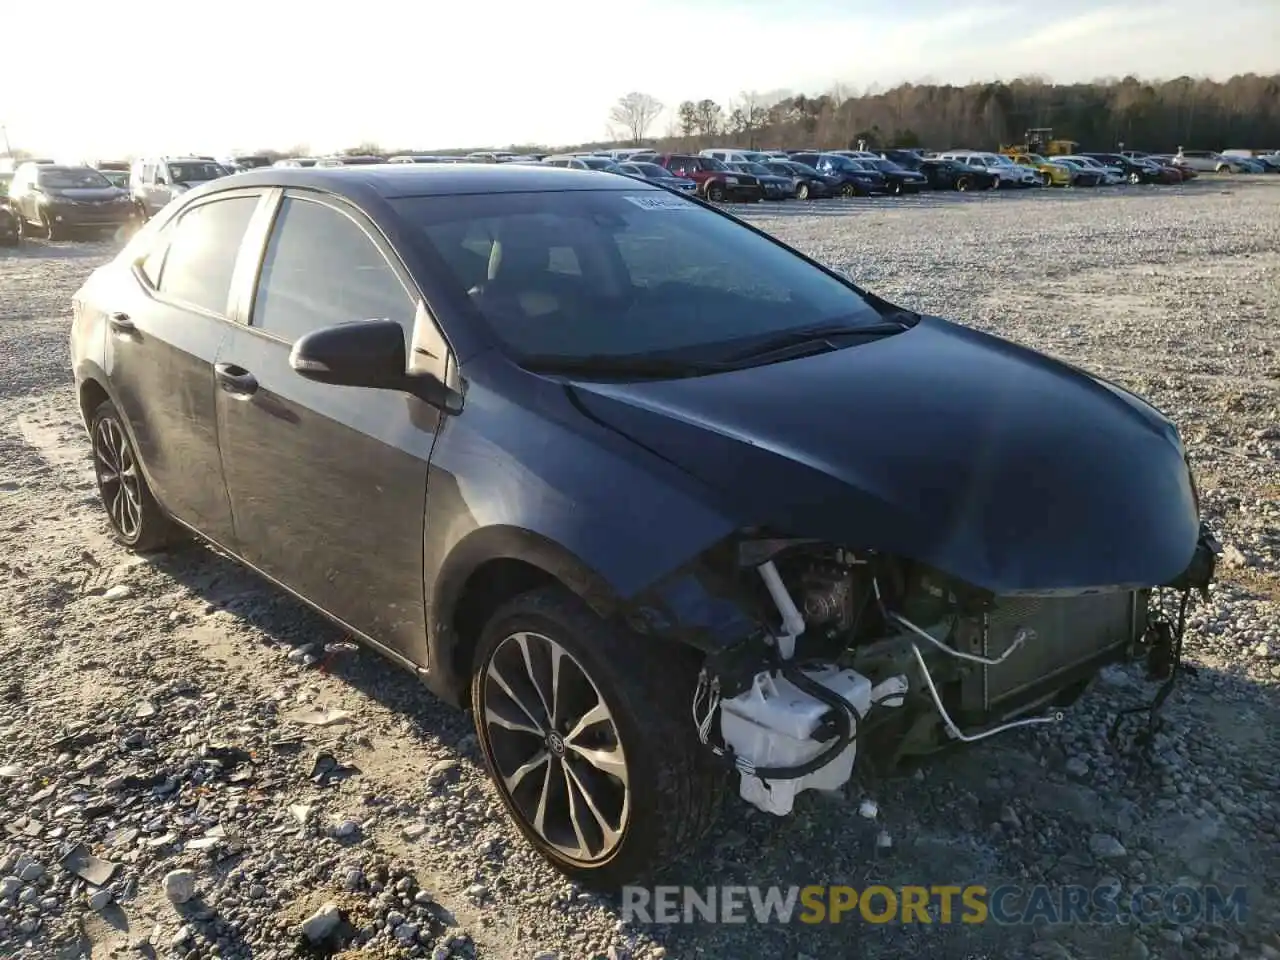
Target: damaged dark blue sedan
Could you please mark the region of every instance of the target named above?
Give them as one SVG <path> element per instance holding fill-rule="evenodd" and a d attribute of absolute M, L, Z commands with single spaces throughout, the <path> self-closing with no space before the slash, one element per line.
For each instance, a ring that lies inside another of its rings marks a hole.
<path fill-rule="evenodd" d="M 1113 384 L 1015 344 L 892 304 L 710 205 L 628 177 L 513 165 L 391 165 L 317 170 L 268 168 L 198 186 L 152 220 L 75 295 L 71 357 L 101 497 L 114 535 L 129 548 L 151 552 L 192 534 L 217 545 L 417 675 L 432 692 L 471 711 L 499 795 L 529 841 L 560 869 L 596 886 L 636 879 L 683 853 L 714 820 L 727 785 L 761 809 L 783 816 L 802 790 L 839 790 L 857 763 L 885 763 L 1055 717 L 1107 662 L 1144 652 L 1168 683 L 1176 676 L 1186 598 L 1213 578 L 1215 544 L 1200 522 L 1196 489 L 1177 429 L 1154 408 Z"/>

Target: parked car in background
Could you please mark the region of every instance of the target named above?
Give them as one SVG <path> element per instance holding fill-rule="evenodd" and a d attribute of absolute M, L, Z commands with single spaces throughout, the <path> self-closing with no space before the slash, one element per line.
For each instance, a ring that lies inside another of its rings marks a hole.
<path fill-rule="evenodd" d="M 840 197 L 865 197 L 886 191 L 884 176 L 880 172 L 865 169 L 860 162 L 842 154 L 817 152 L 792 154 L 792 159 L 813 167 L 825 176 L 836 180 L 838 184 L 836 192 Z"/>
<path fill-rule="evenodd" d="M 1039 173 L 1027 167 L 1016 164 L 1008 157 L 1003 155 L 977 151 L 960 151 L 952 150 L 940 153 L 938 158 L 953 160 L 986 169 L 996 177 L 993 188 L 1007 187 L 1028 187 L 1041 185 L 1043 180 Z"/>
<path fill-rule="evenodd" d="M 554 869 L 610 896 L 698 850 L 729 789 L 771 817 L 790 814 L 796 779 L 816 771 L 826 791 L 840 791 L 867 754 L 927 753 L 1012 730 L 1077 700 L 1105 668 L 1174 633 L 1153 590 L 1167 587 L 1184 612 L 1189 594 L 1211 588 L 1216 544 L 1203 523 L 1187 449 L 1175 423 L 1137 395 L 1027 346 L 894 304 L 734 216 L 623 176 L 511 166 L 251 171 L 185 194 L 83 283 L 71 300 L 70 370 L 106 528 L 128 550 L 153 553 L 198 536 L 317 610 L 451 705 L 466 708 L 495 793 L 527 844 Z M 194 682 L 214 688 L 222 672 L 190 654 Z"/>
<path fill-rule="evenodd" d="M 724 163 L 737 162 L 756 162 L 764 158 L 766 154 L 760 151 L 721 147 L 704 149 L 699 152 L 699 156 L 714 158 Z"/>
<path fill-rule="evenodd" d="M 538 162 L 548 166 L 587 170 L 598 170 L 615 173 L 619 172 L 619 164 L 609 157 L 589 154 L 563 155 L 551 155 Z"/>
<path fill-rule="evenodd" d="M 696 180 L 699 195 L 713 202 L 757 202 L 763 198 L 763 192 L 759 183 L 753 175 L 732 171 L 722 162 L 714 158 L 684 154 L 662 154 L 654 161 L 677 176 Z"/>
<path fill-rule="evenodd" d="M 892 148 L 880 151 L 880 158 L 889 160 L 909 170 L 918 170 L 919 163 L 923 160 L 925 152 L 923 148 Z"/>
<path fill-rule="evenodd" d="M 795 182 L 794 194 L 797 199 L 805 200 L 826 198 L 837 194 L 841 182 L 838 178 L 825 175 L 811 166 L 789 159 L 776 159 L 765 162 L 765 166 L 773 172 L 783 176 L 791 176 Z"/>
<path fill-rule="evenodd" d="M 283 158 L 276 161 L 273 165 L 274 167 L 289 168 L 309 168 L 314 167 L 317 163 L 319 159 L 312 157 L 296 157 L 294 158 Z"/>
<path fill-rule="evenodd" d="M 160 157 L 135 160 L 131 170 L 129 188 L 136 215 L 145 221 L 162 209 L 175 197 L 196 186 L 228 175 L 227 169 L 214 161 L 195 157 Z"/>
<path fill-rule="evenodd" d="M 1038 171 L 1042 176 L 1044 185 L 1048 187 L 1059 186 L 1071 186 L 1072 176 L 1070 169 L 1053 162 L 1039 154 L 1031 153 L 1018 153 L 1011 157 L 1014 163 Z"/>
<path fill-rule="evenodd" d="M 1107 167 L 1118 171 L 1123 180 L 1133 185 L 1163 182 L 1163 178 L 1157 167 L 1143 162 L 1139 159 L 1130 158 L 1118 153 L 1087 152 L 1078 155 L 1084 158 L 1093 160 Z"/>
<path fill-rule="evenodd" d="M 618 172 L 630 176 L 685 193 L 694 194 L 698 193 L 698 183 L 690 178 L 676 176 L 660 164 L 646 161 L 631 160 L 618 163 Z"/>
<path fill-rule="evenodd" d="M 892 161 L 881 158 L 861 160 L 862 165 L 876 170 L 884 176 L 889 193 L 897 195 L 914 194 L 928 187 L 928 180 L 923 174 L 906 168 Z"/>
<path fill-rule="evenodd" d="M 1251 152 L 1253 151 L 1234 149 L 1222 151 L 1220 155 L 1230 169 L 1222 172 L 1263 173 L 1268 172 L 1268 166 Z"/>
<path fill-rule="evenodd" d="M 333 167 L 350 166 L 373 165 L 386 163 L 386 158 L 374 155 L 344 155 L 325 156 L 317 159 L 314 166 L 319 167 Z"/>
<path fill-rule="evenodd" d="M 21 218 L 13 206 L 8 190 L 13 177 L 12 173 L 0 172 L 0 246 L 15 246 L 20 243 L 23 231 Z"/>
<path fill-rule="evenodd" d="M 123 171 L 111 169 L 99 169 L 99 172 L 115 187 L 128 191 L 130 183 L 130 174 L 128 170 Z"/>
<path fill-rule="evenodd" d="M 1105 178 L 1105 172 L 1076 158 L 1061 156 L 1055 156 L 1052 161 L 1066 166 L 1070 169 L 1072 177 L 1072 185 L 1078 187 L 1096 187 L 1102 184 Z"/>
<path fill-rule="evenodd" d="M 1117 185 L 1126 182 L 1120 168 L 1107 165 L 1093 158 L 1083 155 L 1066 155 L 1056 159 L 1071 160 L 1097 172 L 1100 177 L 1100 185 L 1109 186 Z"/>
<path fill-rule="evenodd" d="M 17 167 L 9 187 L 11 206 L 20 219 L 24 230 L 34 228 L 42 232 L 50 240 L 62 239 L 76 229 L 116 230 L 131 219 L 132 208 L 128 191 L 115 186 L 100 172 L 86 165 L 68 165 L 24 163 Z"/>
<path fill-rule="evenodd" d="M 918 169 L 926 178 L 931 188 L 938 190 L 953 190 L 963 192 L 994 189 L 998 184 L 997 176 L 985 168 L 964 163 L 957 160 L 947 160 L 935 158 L 927 158 L 920 161 Z"/>
<path fill-rule="evenodd" d="M 794 198 L 796 182 L 794 177 L 773 172 L 766 166 L 758 162 L 742 161 L 730 161 L 725 164 L 730 169 L 736 172 L 754 176 L 760 184 L 764 200 L 785 200 Z"/>
<path fill-rule="evenodd" d="M 434 155 L 418 155 L 399 155 L 391 157 L 386 161 L 389 163 L 437 163 L 446 162 L 445 158 Z"/>
<path fill-rule="evenodd" d="M 1214 151 L 1204 150 L 1179 150 L 1172 158 L 1172 162 L 1199 172 L 1234 173 L 1242 173 L 1253 172 L 1251 163 L 1239 157 L 1234 158 L 1226 157 Z"/>

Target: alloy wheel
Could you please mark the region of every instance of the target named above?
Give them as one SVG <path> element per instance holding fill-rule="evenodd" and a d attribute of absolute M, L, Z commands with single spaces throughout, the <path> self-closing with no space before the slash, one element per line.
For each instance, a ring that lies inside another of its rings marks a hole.
<path fill-rule="evenodd" d="M 480 709 L 499 786 L 526 824 L 561 855 L 578 863 L 596 863 L 609 857 L 621 843 L 630 817 L 630 787 L 626 757 L 614 717 L 587 671 L 565 648 L 548 637 L 534 632 L 515 632 L 495 647 L 485 670 Z"/>
<path fill-rule="evenodd" d="M 142 517 L 142 500 L 141 483 L 135 458 L 120 424 L 113 417 L 104 417 L 98 421 L 93 440 L 93 450 L 95 474 L 102 498 L 112 522 L 123 537 L 130 541 L 137 539 L 141 531 Z"/>

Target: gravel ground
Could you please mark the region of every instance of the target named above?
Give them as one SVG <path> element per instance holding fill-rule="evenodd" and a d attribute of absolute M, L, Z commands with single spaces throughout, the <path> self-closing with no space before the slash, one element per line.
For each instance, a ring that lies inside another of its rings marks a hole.
<path fill-rule="evenodd" d="M 1185 186 L 757 207 L 744 216 L 907 306 L 956 318 L 1083 364 L 1149 396 L 1183 426 L 1209 514 L 1226 544 L 1221 582 L 1191 616 L 1187 675 L 1165 708 L 1169 724 L 1147 756 L 1105 739 L 1111 716 L 1152 693 L 1137 665 L 1110 669 L 1061 724 L 1006 736 L 935 759 L 901 780 L 850 783 L 847 803 L 804 795 L 792 819 L 776 820 L 730 800 L 719 832 L 669 880 L 694 884 L 1074 884 L 1211 883 L 1249 886 L 1248 914 L 1241 924 L 1004 926 L 988 925 L 623 925 L 617 903 L 578 890 L 531 855 L 504 817 L 465 717 L 435 702 L 407 677 L 221 555 L 196 546 L 144 562 L 109 541 L 70 387 L 67 347 L 69 298 L 83 277 L 114 250 L 113 243 L 41 244 L 0 252 L 0 738 L 0 956 L 40 957 L 150 953 L 187 958 L 305 956 L 301 927 L 359 943 L 346 956 L 542 958 L 811 958 L 828 957 L 1280 958 L 1280 452 L 1280 182 L 1200 180 Z M 880 805 L 874 820 L 855 813 L 868 794 Z"/>

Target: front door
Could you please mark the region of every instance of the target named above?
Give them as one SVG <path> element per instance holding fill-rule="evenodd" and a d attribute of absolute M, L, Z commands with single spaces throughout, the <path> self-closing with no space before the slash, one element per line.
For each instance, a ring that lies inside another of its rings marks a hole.
<path fill-rule="evenodd" d="M 403 325 L 409 343 L 417 316 L 416 295 L 398 259 L 360 213 L 321 196 L 291 191 L 283 198 L 270 233 L 250 310 L 219 349 L 216 366 L 219 437 L 240 555 L 257 568 L 366 635 L 419 664 L 426 664 L 423 564 L 425 503 L 428 461 L 441 414 L 415 397 L 392 391 L 323 385 L 300 377 L 289 365 L 290 346 L 305 333 L 334 324 L 371 319 L 394 319 Z"/>

